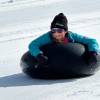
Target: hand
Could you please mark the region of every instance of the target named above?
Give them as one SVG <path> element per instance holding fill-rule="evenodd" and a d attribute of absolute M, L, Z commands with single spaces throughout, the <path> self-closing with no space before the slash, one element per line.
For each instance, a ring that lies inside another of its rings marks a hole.
<path fill-rule="evenodd" d="M 97 53 L 94 51 L 88 51 L 90 52 L 86 52 L 84 55 L 84 59 L 87 64 L 91 66 L 96 64 L 97 62 Z"/>
<path fill-rule="evenodd" d="M 37 58 L 38 64 L 38 65 L 47 66 L 48 57 L 47 57 L 42 54 L 38 54 Z"/>

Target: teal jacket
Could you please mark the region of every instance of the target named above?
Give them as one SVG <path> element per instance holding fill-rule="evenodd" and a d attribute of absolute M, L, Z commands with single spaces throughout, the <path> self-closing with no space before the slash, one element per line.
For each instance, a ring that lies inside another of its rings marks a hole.
<path fill-rule="evenodd" d="M 74 33 L 70 31 L 69 30 L 68 35 L 66 38 L 67 38 L 72 42 L 76 42 L 80 43 L 85 44 L 88 46 L 89 51 L 94 51 L 98 53 L 99 49 L 99 46 L 96 40 L 97 39 L 88 38 L 83 36 L 76 33 Z M 42 53 L 42 51 L 38 48 L 48 43 L 52 43 L 52 39 L 50 37 L 51 32 L 50 31 L 46 33 L 34 40 L 29 44 L 29 52 L 30 52 L 32 56 L 36 57 L 39 53 Z"/>

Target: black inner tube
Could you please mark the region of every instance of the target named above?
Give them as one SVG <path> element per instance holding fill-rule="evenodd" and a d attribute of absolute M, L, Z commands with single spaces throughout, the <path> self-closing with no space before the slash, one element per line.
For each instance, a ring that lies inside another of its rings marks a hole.
<path fill-rule="evenodd" d="M 81 44 L 77 43 L 68 43 L 67 45 L 57 44 L 48 44 L 41 47 L 40 48 L 43 52 L 48 58 L 48 66 L 46 67 L 42 66 L 38 66 L 36 69 L 35 66 L 37 64 L 37 60 L 28 52 L 23 55 L 21 59 L 21 65 L 23 72 L 29 75 L 30 77 L 37 78 L 51 79 L 58 78 L 56 79 L 61 78 L 68 78 L 85 76 L 94 74 L 99 68 L 100 63 L 95 64 L 97 65 L 91 66 L 87 65 L 84 60 L 82 56 L 83 56 L 87 49 L 87 47 Z"/>

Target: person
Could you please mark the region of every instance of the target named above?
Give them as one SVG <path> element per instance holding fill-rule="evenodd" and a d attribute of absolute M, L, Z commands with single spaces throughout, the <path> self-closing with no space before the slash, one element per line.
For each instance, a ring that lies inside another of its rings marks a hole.
<path fill-rule="evenodd" d="M 84 57 L 87 64 L 92 65 L 90 64 L 94 64 L 98 61 L 97 60 L 96 56 L 98 55 L 99 47 L 98 43 L 97 43 L 96 39 L 86 37 L 70 31 L 68 29 L 68 20 L 66 16 L 62 13 L 59 13 L 59 14 L 55 16 L 52 22 L 51 21 L 50 31 L 49 31 L 36 39 L 32 41 L 29 45 L 29 51 L 31 55 L 35 57 L 40 65 L 44 65 L 44 67 L 47 63 L 48 58 L 46 56 L 45 57 L 43 53 L 39 48 L 44 45 L 50 43 L 59 43 L 66 44 L 70 42 L 74 42 L 72 43 L 76 42 L 81 43 L 87 45 L 88 49 L 88 52 L 85 53 Z"/>

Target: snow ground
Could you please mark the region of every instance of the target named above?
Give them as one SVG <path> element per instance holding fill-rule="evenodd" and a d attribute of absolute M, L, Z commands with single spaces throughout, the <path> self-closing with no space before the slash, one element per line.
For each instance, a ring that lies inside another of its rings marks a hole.
<path fill-rule="evenodd" d="M 62 100 L 60 99 L 67 100 L 76 100 L 74 99 L 81 100 L 100 100 L 100 82 L 99 78 L 100 74 L 100 70 L 94 75 L 90 77 L 78 79 L 53 80 L 46 80 L 32 79 L 27 76 L 21 72 L 20 65 L 19 66 L 20 59 L 24 52 L 28 51 L 28 46 L 29 42 L 45 32 L 47 32 L 49 29 L 50 24 L 54 16 L 60 12 L 64 12 L 68 18 L 69 22 L 69 29 L 80 34 L 95 38 L 96 38 L 99 44 L 100 44 L 100 34 L 99 36 L 100 28 L 100 10 L 100 1 L 98 0 L 87 0 L 89 1 L 84 0 L 84 1 L 77 0 L 71 1 L 73 0 L 50 0 L 52 1 L 44 0 L 15 0 L 11 3 L 7 2 L 10 0 L 0 0 L 0 52 L 0 99 L 3 100 L 8 100 L 6 99 L 13 100 Z"/>

